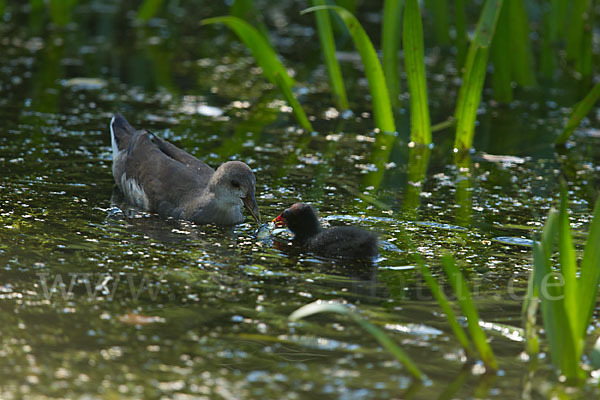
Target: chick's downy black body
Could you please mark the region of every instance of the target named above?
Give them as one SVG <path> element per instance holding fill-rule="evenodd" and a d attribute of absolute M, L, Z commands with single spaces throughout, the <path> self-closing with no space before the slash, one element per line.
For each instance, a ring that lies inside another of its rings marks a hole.
<path fill-rule="evenodd" d="M 317 255 L 328 257 L 335 257 L 359 259 L 368 259 L 378 256 L 378 239 L 376 234 L 360 228 L 351 226 L 338 226 L 325 229 L 321 227 L 317 215 L 310 205 L 302 203 L 295 203 L 274 220 L 279 225 L 285 225 L 295 234 L 294 242 L 311 252 Z"/>

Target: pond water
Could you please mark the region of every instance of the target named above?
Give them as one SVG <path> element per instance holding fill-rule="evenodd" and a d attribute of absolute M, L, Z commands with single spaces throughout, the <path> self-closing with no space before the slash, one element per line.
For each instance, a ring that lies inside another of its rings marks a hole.
<path fill-rule="evenodd" d="M 584 94 L 567 79 L 520 93 L 510 106 L 498 105 L 485 93 L 475 143 L 477 152 L 457 161 L 452 152 L 453 130 L 436 132 L 432 151 L 408 146 L 408 117 L 400 118 L 398 136 L 374 132 L 366 84 L 351 45 L 340 54 L 354 113 L 342 116 L 333 107 L 311 17 L 297 15 L 303 4 L 283 2 L 267 9 L 273 42 L 301 83 L 300 96 L 318 133 L 300 131 L 277 91 L 264 79 L 243 46 L 223 27 L 199 27 L 199 19 L 229 13 L 225 3 L 190 2 L 183 10 L 175 3 L 146 26 L 135 21 L 135 9 L 116 1 L 80 3 L 64 29 L 51 23 L 47 11 L 20 4 L 8 9 L 0 26 L 0 161 L 0 399 L 39 398 L 389 399 L 394 398 L 538 398 L 557 382 L 547 357 L 532 361 L 523 356 L 524 341 L 506 326 L 521 327 L 521 305 L 531 264 L 531 245 L 559 191 L 560 177 L 569 183 L 571 221 L 578 245 L 583 244 L 600 175 L 600 135 L 587 126 L 559 153 L 552 145 L 572 104 Z M 319 258 L 290 249 L 288 233 L 280 229 L 273 238 L 258 240 L 249 216 L 245 224 L 224 228 L 164 219 L 124 205 L 113 182 L 108 124 L 114 112 L 122 112 L 135 127 L 150 129 L 215 167 L 233 158 L 248 163 L 257 176 L 257 199 L 262 217 L 271 219 L 298 199 L 313 204 L 328 225 L 357 224 L 380 234 L 382 256 L 370 266 Z M 439 259 L 444 253 L 454 254 L 470 284 L 500 366 L 499 374 L 482 374 L 484 367 L 464 365 L 464 356 L 443 315 L 411 261 L 409 246 L 415 246 L 443 284 Z M 430 378 L 426 385 L 416 385 L 406 370 L 372 338 L 347 319 L 329 313 L 290 323 L 287 316 L 298 307 L 319 299 L 350 303 L 401 345 Z M 432 120 L 439 123 L 452 113 L 458 82 L 452 61 L 435 49 L 427 51 Z M 590 386 L 575 392 L 583 398 L 599 394 Z M 377 22 L 376 6 L 366 19 Z"/>

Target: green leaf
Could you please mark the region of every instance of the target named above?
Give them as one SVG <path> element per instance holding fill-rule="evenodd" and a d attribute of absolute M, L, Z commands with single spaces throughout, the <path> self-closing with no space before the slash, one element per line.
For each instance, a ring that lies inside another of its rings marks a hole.
<path fill-rule="evenodd" d="M 275 76 L 278 72 L 289 87 L 293 87 L 295 83 L 279 60 L 274 50 L 258 30 L 239 18 L 231 16 L 224 16 L 201 20 L 201 25 L 223 23 L 233 30 L 239 38 L 246 46 L 249 49 L 266 78 L 274 84 L 276 84 Z"/>
<path fill-rule="evenodd" d="M 584 344 L 579 342 L 580 337 L 579 310 L 577 298 L 577 265 L 567 210 L 568 203 L 566 186 L 563 182 L 561 189 L 561 195 L 558 222 L 558 239 L 560 268 L 564 281 L 564 293 L 565 297 L 564 302 L 565 314 L 568 320 L 577 349 Z M 576 355 L 581 355 L 581 351 L 578 351 Z"/>
<path fill-rule="evenodd" d="M 65 26 L 71 21 L 73 8 L 77 5 L 78 1 L 76 0 L 50 0 L 50 14 L 52 22 L 60 26 Z"/>
<path fill-rule="evenodd" d="M 400 88 L 398 53 L 400 49 L 401 33 L 402 0 L 385 0 L 384 3 L 382 33 L 383 68 L 391 103 L 393 107 L 400 107 L 400 98 L 401 86 Z"/>
<path fill-rule="evenodd" d="M 230 16 L 226 16 L 201 20 L 202 25 L 222 23 L 231 28 L 248 48 L 259 66 L 261 67 L 266 78 L 274 84 L 278 86 L 292 109 L 297 120 L 304 129 L 312 132 L 313 129 L 304 111 L 293 94 L 292 88 L 296 82 L 289 75 L 284 67 L 278 59 L 275 52 L 266 39 L 258 30 L 246 22 L 236 17 Z"/>
<path fill-rule="evenodd" d="M 257 28 L 267 41 L 269 40 L 269 33 L 267 28 L 263 20 L 262 14 L 258 12 L 254 4 L 253 0 L 234 0 L 234 1 L 230 8 L 230 14 L 243 20 L 257 27 Z"/>
<path fill-rule="evenodd" d="M 590 111 L 596 102 L 600 97 L 600 81 L 593 88 L 586 96 L 583 100 L 576 105 L 568 121 L 566 126 L 560 136 L 555 140 L 555 144 L 561 144 L 567 141 L 582 120 Z"/>
<path fill-rule="evenodd" d="M 479 105 L 486 73 L 489 49 L 489 45 L 493 37 L 502 6 L 504 0 L 486 0 L 475 33 L 473 40 L 469 48 L 462 84 L 459 93 L 455 116 L 457 123 L 457 127 L 454 147 L 462 150 L 471 148 L 473 140 L 475 127 L 476 115 Z"/>
<path fill-rule="evenodd" d="M 549 214 L 544 226 L 541 243 L 534 243 L 533 266 L 534 270 L 532 277 L 534 284 L 538 291 L 541 304 L 542 314 L 546 336 L 548 340 L 552 362 L 561 372 L 571 379 L 577 379 L 581 371 L 579 364 L 580 359 L 577 355 L 578 351 L 576 342 L 572 334 L 571 325 L 565 307 L 565 285 L 552 278 L 562 276 L 557 274 L 551 267 L 551 257 L 553 250 L 556 237 L 557 239 L 560 224 L 558 212 L 552 209 Z"/>
<path fill-rule="evenodd" d="M 509 52 L 510 56 L 505 58 L 510 59 L 510 63 L 512 67 L 512 75 L 518 84 L 527 87 L 535 86 L 536 82 L 533 64 L 533 53 L 531 46 L 528 17 L 525 8 L 525 4 L 523 0 L 508 0 L 508 3 L 503 7 L 507 8 L 509 19 L 507 24 L 510 28 L 510 43 L 511 47 Z"/>
<path fill-rule="evenodd" d="M 487 341 L 486 336 L 479 324 L 479 317 L 471 297 L 466 281 L 456 265 L 453 257 L 449 255 L 442 256 L 442 265 L 446 274 L 448 277 L 463 313 L 467 319 L 469 333 L 480 356 L 486 367 L 496 370 L 498 369 L 498 365 L 492 350 Z"/>
<path fill-rule="evenodd" d="M 448 45 L 450 42 L 449 25 L 449 17 L 450 13 L 448 7 L 447 0 L 426 0 L 425 3 L 427 8 L 430 10 L 433 22 L 434 36 L 438 45 Z"/>
<path fill-rule="evenodd" d="M 332 89 L 337 107 L 342 110 L 348 110 L 349 106 L 339 63 L 336 57 L 336 51 L 332 27 L 329 15 L 329 11 L 324 9 L 315 11 L 315 15 L 321 47 L 325 63 L 327 68 Z M 326 5 L 325 0 L 312 0 L 313 6 L 322 6 Z"/>
<path fill-rule="evenodd" d="M 425 265 L 421 257 L 417 257 L 417 261 L 419 265 L 421 273 L 433 295 L 440 306 L 447 319 L 454 334 L 460 343 L 468 357 L 472 358 L 475 353 L 466 333 L 460 324 L 451 306 L 449 301 L 433 277 L 429 269 Z"/>
<path fill-rule="evenodd" d="M 138 10 L 137 17 L 140 20 L 145 21 L 149 20 L 156 15 L 165 0 L 144 0 L 144 1 Z"/>
<path fill-rule="evenodd" d="M 355 322 L 359 324 L 363 329 L 369 333 L 384 347 L 401 362 L 414 377 L 422 381 L 425 379 L 425 376 L 410 358 L 385 332 L 361 317 L 358 314 L 342 304 L 337 302 L 330 302 L 316 301 L 300 308 L 293 312 L 289 317 L 290 320 L 295 321 L 306 317 L 315 314 L 327 312 L 331 312 L 341 314 L 349 317 Z"/>
<path fill-rule="evenodd" d="M 301 14 L 326 9 L 330 9 L 335 11 L 341 17 L 349 31 L 353 39 L 355 45 L 361 57 L 370 90 L 373 103 L 373 110 L 376 127 L 385 132 L 395 132 L 396 128 L 392 111 L 386 82 L 381 65 L 371 41 L 359 22 L 354 15 L 344 8 L 337 6 L 319 6 L 303 10 Z"/>
<path fill-rule="evenodd" d="M 577 61 L 582 55 L 582 48 L 585 25 L 586 21 L 585 21 L 590 5 L 590 0 L 572 0 L 572 4 L 571 13 L 568 19 L 567 40 L 567 44 L 566 48 L 567 52 L 567 60 Z"/>
<path fill-rule="evenodd" d="M 405 67 L 410 95 L 411 129 L 411 141 L 420 144 L 431 144 L 431 126 L 428 105 L 427 88 L 425 70 L 424 45 L 422 23 L 418 0 L 407 0 L 405 6 L 403 26 L 403 43 L 405 62 Z"/>
<path fill-rule="evenodd" d="M 586 332 L 596 305 L 598 286 L 600 282 L 600 246 L 598 245 L 600 242 L 600 197 L 597 198 L 594 209 L 594 213 L 592 221 L 590 225 L 587 239 L 581 264 L 581 274 L 579 280 L 579 284 L 578 297 L 580 301 L 580 314 L 581 318 L 580 335 L 586 338 Z"/>
<path fill-rule="evenodd" d="M 460 70 L 464 64 L 467 52 L 468 39 L 467 38 L 467 22 L 465 0 L 454 0 L 455 29 L 456 33 L 456 39 L 455 39 L 457 50 L 457 69 Z"/>
<path fill-rule="evenodd" d="M 501 102 L 508 103 L 513 100 L 513 95 L 511 71 L 511 67 L 512 57 L 507 57 L 507 54 L 511 54 L 512 48 L 514 44 L 511 40 L 511 30 L 512 26 L 509 13 L 508 7 L 504 6 L 501 10 L 496 30 L 491 47 L 491 60 L 494 66 L 493 73 L 491 77 L 494 94 L 495 99 Z"/>

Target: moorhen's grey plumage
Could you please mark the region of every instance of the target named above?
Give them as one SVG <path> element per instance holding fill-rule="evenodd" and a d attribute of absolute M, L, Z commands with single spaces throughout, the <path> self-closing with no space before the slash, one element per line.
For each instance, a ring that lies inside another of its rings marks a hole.
<path fill-rule="evenodd" d="M 211 223 L 226 225 L 239 223 L 245 220 L 240 207 L 245 206 L 256 221 L 260 221 L 259 213 L 255 198 L 255 178 L 251 169 L 244 162 L 230 161 L 222 164 L 216 171 L 203 162 L 181 149 L 149 132 L 133 128 L 122 115 L 118 114 L 111 119 L 110 127 L 113 156 L 112 172 L 116 183 L 129 203 L 148 211 L 156 212 L 162 215 L 202 223 Z"/>
<path fill-rule="evenodd" d="M 295 203 L 272 221 L 278 226 L 286 226 L 295 234 L 294 241 L 307 250 L 317 255 L 328 257 L 338 257 L 358 259 L 368 259 L 378 256 L 378 239 L 376 234 L 360 228 L 351 226 L 339 226 L 323 229 L 313 208 L 309 205 L 302 203 Z"/>

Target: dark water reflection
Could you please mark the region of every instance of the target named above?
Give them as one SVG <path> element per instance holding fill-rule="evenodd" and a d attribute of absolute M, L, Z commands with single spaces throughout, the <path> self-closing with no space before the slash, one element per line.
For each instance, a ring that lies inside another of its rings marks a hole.
<path fill-rule="evenodd" d="M 296 130 L 283 102 L 258 73 L 251 58 L 224 30 L 197 27 L 198 19 L 228 12 L 222 3 L 197 8 L 192 16 L 171 8 L 166 17 L 140 27 L 119 2 L 76 6 L 73 22 L 60 29 L 46 22 L 46 12 L 24 5 L 10 9 L 1 26 L 0 93 L 0 311 L 0 398 L 73 398 L 88 394 L 93 398 L 408 398 L 487 396 L 535 398 L 538 382 L 553 382 L 547 361 L 535 365 L 522 359 L 523 341 L 500 329 L 486 328 L 503 372 L 498 376 L 481 375 L 481 366 L 463 369 L 463 354 L 413 265 L 407 250 L 409 240 L 440 274 L 435 260 L 448 251 L 456 255 L 473 287 L 483 321 L 520 327 L 520 307 L 531 262 L 531 248 L 520 245 L 541 228 L 562 176 L 570 182 L 572 222 L 577 231 L 585 232 L 590 216 L 590 203 L 598 187 L 599 138 L 579 135 L 574 146 L 557 155 L 550 143 L 563 120 L 562 106 L 570 105 L 579 93 L 556 87 L 556 103 L 548 103 L 544 93 L 526 93 L 508 109 L 487 104 L 475 144 L 481 153 L 456 162 L 451 154 L 452 135 L 437 133 L 433 150 L 408 147 L 406 121 L 397 137 L 372 133 L 365 87 L 358 83 L 351 87 L 354 114 L 346 119 L 334 114 L 313 36 L 306 36 L 313 21 L 294 16 L 274 31 L 275 43 L 286 35 L 316 56 L 301 61 L 292 47 L 280 46 L 302 82 L 309 82 L 302 97 L 319 135 Z M 114 111 L 122 111 L 137 126 L 149 128 L 215 166 L 228 159 L 245 160 L 257 173 L 257 198 L 262 215 L 272 217 L 297 200 L 315 203 L 327 224 L 357 223 L 381 234 L 381 258 L 372 266 L 320 259 L 289 249 L 284 231 L 268 241 L 257 240 L 253 223 L 223 228 L 164 219 L 128 208 L 113 193 L 108 122 Z M 357 306 L 372 322 L 385 328 L 417 362 L 431 380 L 430 386 L 414 386 L 405 370 L 357 327 L 340 318 L 326 315 L 293 324 L 286 319 L 293 310 L 316 299 L 337 299 Z M 447 116 L 447 101 L 457 89 L 449 82 L 433 81 L 431 115 Z M 358 82 L 362 74 L 347 63 L 343 66 L 349 82 Z M 94 85 L 69 80 L 78 77 L 101 79 Z M 439 59 L 431 68 L 443 71 L 445 61 Z M 517 157 L 495 160 L 485 154 Z"/>

